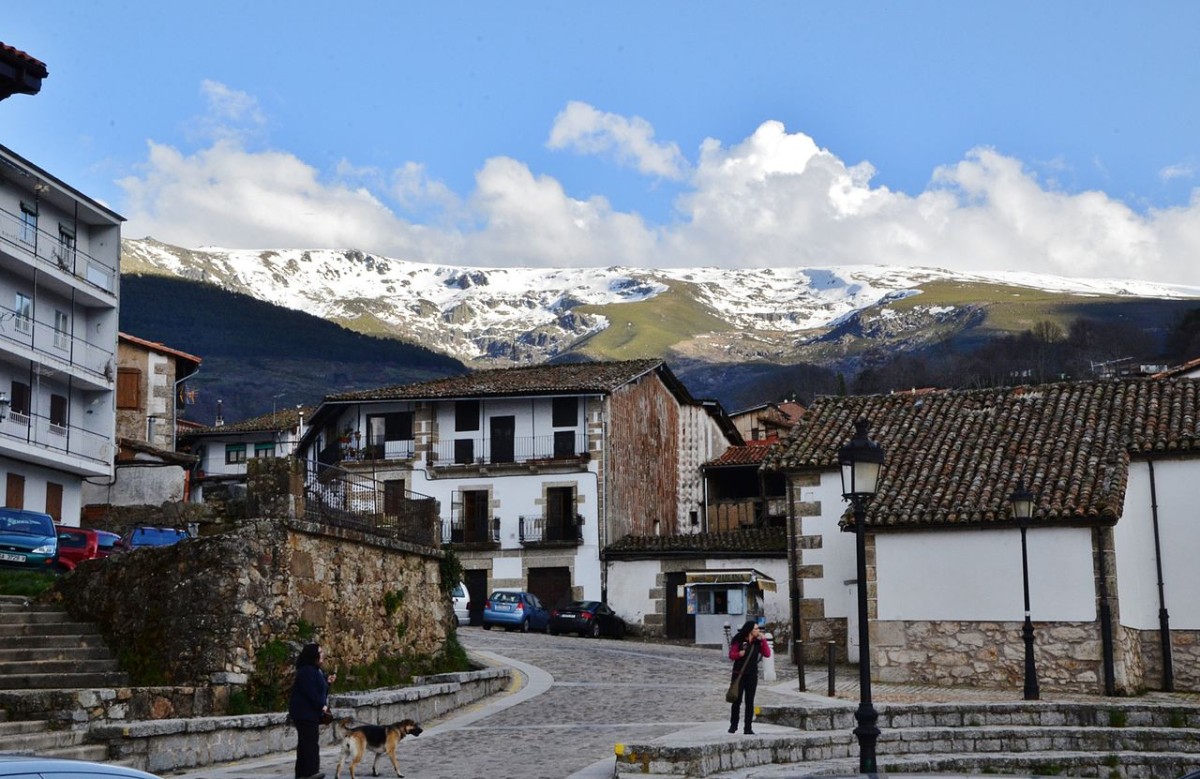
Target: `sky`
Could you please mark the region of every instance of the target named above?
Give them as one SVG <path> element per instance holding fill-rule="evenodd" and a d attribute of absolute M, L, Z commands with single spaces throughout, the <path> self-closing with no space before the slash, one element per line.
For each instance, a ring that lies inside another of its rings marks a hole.
<path fill-rule="evenodd" d="M 42 60 L 50 71 L 39 94 L 0 101 L 0 143 L 125 216 L 124 237 L 151 237 L 184 247 L 355 249 L 400 259 L 477 266 L 790 267 L 877 264 L 969 271 L 1033 271 L 1080 278 L 1117 278 L 1200 286 L 1200 2 L 738 2 L 470 3 L 99 0 L 41 0 L 7 6 L 0 41 Z"/>

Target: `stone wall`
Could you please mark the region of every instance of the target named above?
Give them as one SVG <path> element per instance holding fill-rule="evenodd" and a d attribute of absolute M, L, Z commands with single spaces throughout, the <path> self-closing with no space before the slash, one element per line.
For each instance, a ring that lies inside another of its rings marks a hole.
<path fill-rule="evenodd" d="M 881 681 L 1022 689 L 1024 677 L 1024 645 L 1021 623 L 1000 622 L 916 621 L 879 621 L 872 624 L 872 664 L 875 678 Z M 1081 693 L 1104 694 L 1100 629 L 1097 623 L 1064 623 L 1044 624 L 1035 622 L 1035 658 L 1039 683 L 1043 690 Z"/>
<path fill-rule="evenodd" d="M 440 651 L 454 620 L 449 598 L 440 591 L 439 550 L 298 520 L 280 519 L 248 522 L 234 531 L 185 541 L 170 547 L 141 549 L 116 555 L 96 565 L 85 564 L 61 580 L 56 588 L 67 610 L 77 619 L 94 622 L 136 683 L 165 685 L 243 683 L 256 666 L 256 653 L 270 641 L 295 641 L 310 634 L 323 645 L 330 670 L 369 663 L 381 657 L 408 654 L 428 655 Z"/>
<path fill-rule="evenodd" d="M 1176 690 L 1200 690 L 1200 631 L 1170 630 L 1173 681 Z M 1160 641 L 1160 631 L 1155 630 L 1135 631 L 1127 629 L 1136 636 L 1140 646 L 1140 654 L 1145 665 L 1145 671 L 1142 687 L 1152 690 L 1163 690 L 1163 668 L 1162 647 Z"/>

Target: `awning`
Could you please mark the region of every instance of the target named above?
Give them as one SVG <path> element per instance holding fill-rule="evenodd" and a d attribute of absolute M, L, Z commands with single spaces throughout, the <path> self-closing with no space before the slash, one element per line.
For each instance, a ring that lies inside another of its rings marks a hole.
<path fill-rule="evenodd" d="M 709 570 L 685 572 L 685 586 L 723 584 L 746 585 L 753 585 L 765 591 L 777 592 L 777 584 L 772 578 L 754 569 L 736 569 L 732 570 Z"/>

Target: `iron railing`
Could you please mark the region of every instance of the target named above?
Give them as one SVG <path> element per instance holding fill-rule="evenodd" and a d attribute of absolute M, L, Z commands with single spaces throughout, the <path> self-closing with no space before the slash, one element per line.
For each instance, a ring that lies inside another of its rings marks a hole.
<path fill-rule="evenodd" d="M 41 265 L 70 275 L 115 297 L 117 273 L 116 268 L 78 248 L 74 243 L 64 244 L 60 235 L 53 234 L 38 227 L 33 229 L 23 221 L 22 217 L 4 209 L 0 209 L 0 239 L 13 253 L 26 255 Z"/>
<path fill-rule="evenodd" d="M 84 429 L 74 425 L 63 425 L 43 416 L 11 410 L 0 423 L 0 438 L 13 440 L 105 464 L 112 464 L 114 449 L 112 437 Z"/>
<path fill-rule="evenodd" d="M 468 545 L 497 545 L 500 541 L 500 518 L 479 518 L 474 520 L 458 517 L 443 521 L 442 528 L 442 539 L 444 543 Z"/>
<path fill-rule="evenodd" d="M 522 545 L 552 543 L 582 544 L 582 529 L 585 519 L 580 515 L 560 517 L 524 516 L 519 517 L 519 540 Z"/>
<path fill-rule="evenodd" d="M 309 521 L 345 528 L 431 547 L 441 546 L 437 501 L 431 497 L 405 490 L 401 496 L 391 493 L 385 496 L 384 483 L 363 474 L 352 473 L 336 467 L 309 463 L 304 482 L 305 516 Z"/>
<path fill-rule="evenodd" d="M 12 344 L 32 350 L 47 366 L 67 368 L 74 367 L 110 385 L 114 378 L 114 355 L 112 351 L 58 329 L 49 324 L 0 304 L 0 326 L 0 337 Z"/>
<path fill-rule="evenodd" d="M 587 434 L 570 431 L 561 431 L 557 434 L 499 439 L 495 438 L 462 436 L 450 439 L 442 439 L 433 443 L 429 459 L 437 465 L 452 465 L 545 462 L 579 462 L 587 459 Z"/>

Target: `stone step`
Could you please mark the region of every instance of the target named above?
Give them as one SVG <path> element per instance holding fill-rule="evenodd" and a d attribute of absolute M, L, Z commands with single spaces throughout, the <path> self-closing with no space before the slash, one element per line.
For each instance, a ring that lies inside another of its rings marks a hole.
<path fill-rule="evenodd" d="M 0 737 L 0 751 L 22 751 L 39 755 L 43 755 L 52 750 L 82 746 L 90 746 L 86 741 L 86 731 L 80 730 L 54 730 L 45 729 L 38 731 L 33 731 Z"/>
<path fill-rule="evenodd" d="M 0 675 L 0 689 L 6 690 L 53 689 L 91 689 L 96 688 L 107 689 L 129 686 L 128 676 L 123 672 L 82 673 L 22 674 Z"/>
<path fill-rule="evenodd" d="M 25 720 L 23 721 L 4 721 L 0 722 L 0 739 L 14 735 L 44 731 L 49 730 L 49 722 L 42 720 Z"/>
<path fill-rule="evenodd" d="M 34 647 L 30 646 L 0 649 L 0 669 L 5 663 L 41 660 L 66 660 L 73 661 L 106 660 L 112 657 L 105 646 L 99 645 L 91 647 L 65 644 L 60 646 Z"/>
<path fill-rule="evenodd" d="M 38 755 L 42 757 L 50 757 L 77 760 L 83 760 L 106 763 L 117 762 L 108 760 L 109 750 L 107 744 L 80 744 L 72 746 L 66 746 L 39 751 Z M 124 762 L 123 765 L 131 765 L 131 762 Z"/>
<path fill-rule="evenodd" d="M 118 670 L 117 661 L 109 657 L 97 659 L 77 660 L 43 659 L 16 661 L 0 662 L 0 675 L 14 675 L 89 674 L 114 672 Z"/>
<path fill-rule="evenodd" d="M 19 624 L 26 625 L 38 625 L 73 621 L 68 613 L 60 609 L 24 609 L 26 610 L 0 611 L 0 626 L 15 625 Z"/>
<path fill-rule="evenodd" d="M 0 641 L 7 645 L 9 638 L 40 635 L 61 635 L 66 634 L 85 635 L 97 633 L 95 629 L 90 623 L 61 621 L 57 622 L 35 623 L 22 623 L 0 624 Z"/>
<path fill-rule="evenodd" d="M 86 633 L 66 633 L 46 635 L 31 635 L 11 636 L 3 638 L 2 645 L 9 650 L 30 648 L 35 649 L 45 648 L 52 649 L 66 649 L 107 647 L 99 633 L 93 632 Z"/>

